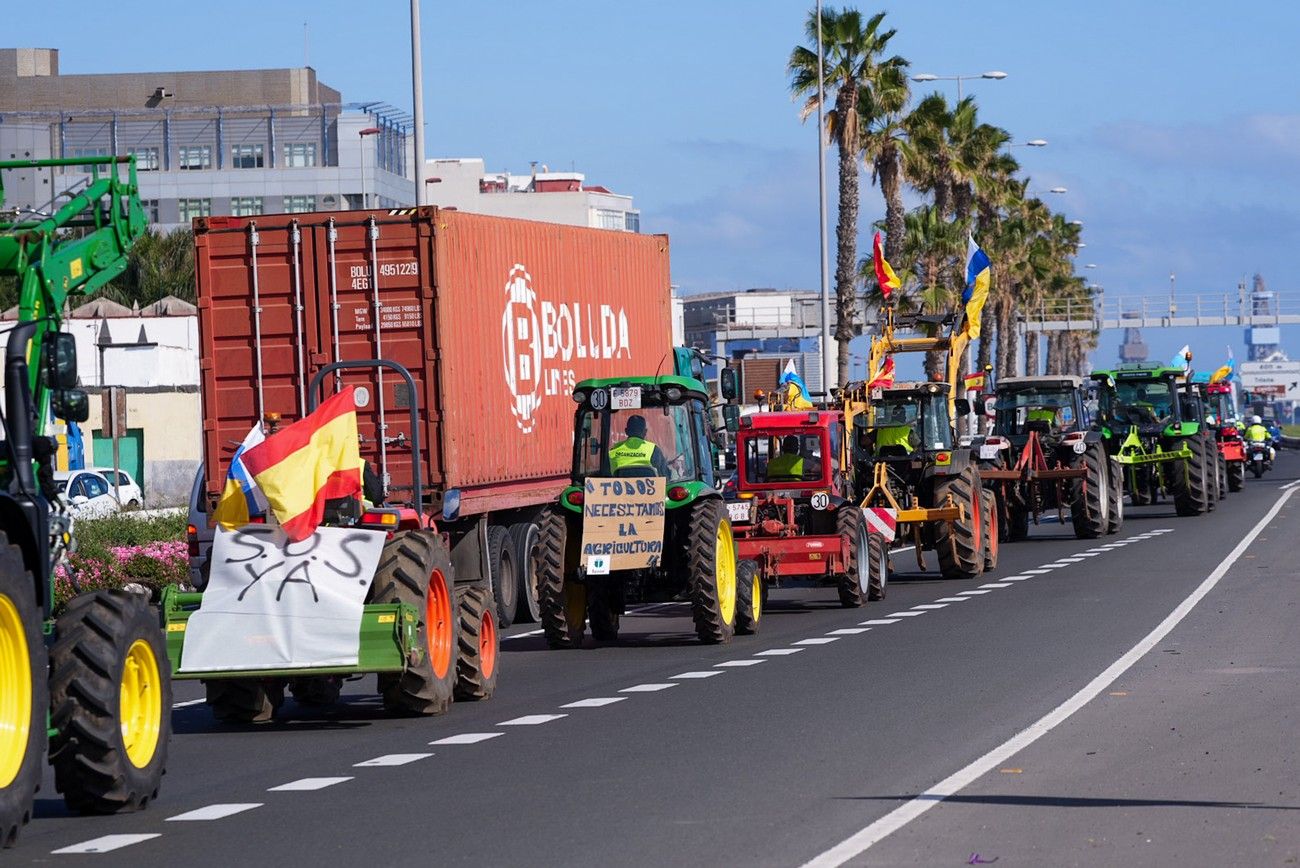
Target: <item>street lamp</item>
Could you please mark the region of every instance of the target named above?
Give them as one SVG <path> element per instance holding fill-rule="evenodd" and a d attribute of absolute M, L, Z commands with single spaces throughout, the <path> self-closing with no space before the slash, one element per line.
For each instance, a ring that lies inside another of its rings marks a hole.
<path fill-rule="evenodd" d="M 1070 225 L 1078 227 L 1082 227 L 1084 225 L 1083 221 L 1077 219 L 1069 221 Z"/>
<path fill-rule="evenodd" d="M 367 205 L 366 174 L 365 147 L 365 137 L 376 135 L 382 132 L 381 128 L 377 127 L 362 128 L 358 133 L 361 144 L 361 162 L 362 210 L 366 209 Z"/>
<path fill-rule="evenodd" d="M 912 80 L 918 82 L 930 82 L 940 80 L 952 80 L 957 82 L 957 93 L 958 103 L 962 98 L 962 87 L 961 82 L 965 80 L 984 79 L 1001 80 L 1007 78 L 1007 73 L 1001 71 L 993 70 L 979 74 L 965 75 L 939 75 L 928 73 L 922 73 L 912 76 Z"/>
<path fill-rule="evenodd" d="M 1048 145 L 1048 141 L 1044 139 L 1033 139 L 1025 142 L 1015 143 L 1009 143 L 1006 147 L 1029 147 L 1040 148 Z"/>
<path fill-rule="evenodd" d="M 1094 269 L 1098 267 L 1095 263 L 1089 263 L 1085 265 L 1085 268 Z"/>

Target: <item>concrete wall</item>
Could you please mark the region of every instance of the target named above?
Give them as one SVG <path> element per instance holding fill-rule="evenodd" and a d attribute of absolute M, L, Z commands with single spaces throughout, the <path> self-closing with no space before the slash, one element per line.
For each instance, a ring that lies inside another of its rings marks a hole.
<path fill-rule="evenodd" d="M 127 394 L 127 429 L 141 429 L 143 434 L 144 474 L 143 485 L 147 507 L 186 505 L 201 456 L 201 418 L 200 399 L 197 389 L 170 389 L 134 390 Z M 93 440 L 103 437 L 101 412 L 102 400 L 99 389 L 90 389 L 90 417 L 82 426 L 88 464 L 93 454 Z"/>
<path fill-rule="evenodd" d="M 197 387 L 199 382 L 199 350 L 197 316 L 147 317 L 146 316 L 99 319 L 66 318 L 63 330 L 73 334 L 77 342 L 78 366 L 83 387 L 96 387 L 106 384 L 131 388 L 152 387 Z M 100 352 L 99 337 L 106 326 L 113 344 L 131 344 L 137 342 L 143 328 L 145 337 L 156 347 L 110 347 Z"/>

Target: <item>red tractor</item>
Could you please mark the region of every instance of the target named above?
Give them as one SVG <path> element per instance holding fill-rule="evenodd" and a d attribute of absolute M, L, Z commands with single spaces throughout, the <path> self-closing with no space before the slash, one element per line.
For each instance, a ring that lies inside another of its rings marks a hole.
<path fill-rule="evenodd" d="M 764 595 L 768 586 L 792 580 L 835 586 L 844 607 L 859 607 L 866 601 L 884 598 L 887 579 L 887 545 L 882 535 L 869 529 L 864 514 L 851 497 L 839 462 L 845 427 L 840 410 L 819 410 L 761 413 L 740 418 L 737 434 L 737 504 L 748 504 L 748 517 L 734 516 L 740 584 L 757 578 Z"/>
<path fill-rule="evenodd" d="M 1230 382 L 1217 382 L 1200 385 L 1207 415 L 1206 424 L 1214 431 L 1218 449 L 1226 465 L 1227 488 L 1231 491 L 1239 491 L 1243 487 L 1245 478 L 1246 458 L 1243 428 L 1238 411 L 1234 384 Z"/>

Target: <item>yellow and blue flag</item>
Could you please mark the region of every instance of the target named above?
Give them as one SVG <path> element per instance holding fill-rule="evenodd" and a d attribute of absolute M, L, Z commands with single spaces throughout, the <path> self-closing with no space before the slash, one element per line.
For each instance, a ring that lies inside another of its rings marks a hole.
<path fill-rule="evenodd" d="M 1216 383 L 1228 380 L 1233 376 L 1235 369 L 1235 357 L 1231 347 L 1228 347 L 1228 359 L 1227 363 L 1216 370 L 1212 375 L 1210 379 L 1210 383 Z"/>
<path fill-rule="evenodd" d="M 807 389 L 806 385 L 794 367 L 793 360 L 790 359 L 778 383 L 778 388 L 785 389 L 785 404 L 787 408 L 797 410 L 810 409 L 814 407 Z"/>
<path fill-rule="evenodd" d="M 259 487 L 243 464 L 243 456 L 246 451 L 263 442 L 265 438 L 261 425 L 256 424 L 238 448 L 231 461 L 224 490 L 214 513 L 214 520 L 227 529 L 232 529 L 249 523 L 251 517 L 265 515 L 267 508 L 267 502 Z"/>
<path fill-rule="evenodd" d="M 968 259 L 966 271 L 966 285 L 962 295 L 962 300 L 965 306 L 966 331 L 972 339 L 980 337 L 980 323 L 982 311 L 988 295 L 991 277 L 990 268 L 991 263 L 984 251 L 977 245 L 972 236 L 968 236 Z"/>

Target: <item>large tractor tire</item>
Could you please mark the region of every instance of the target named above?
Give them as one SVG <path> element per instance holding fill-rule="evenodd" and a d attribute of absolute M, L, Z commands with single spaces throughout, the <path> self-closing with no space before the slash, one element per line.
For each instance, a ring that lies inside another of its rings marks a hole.
<path fill-rule="evenodd" d="M 24 564 L 20 550 L 0 530 L 0 694 L 0 848 L 12 846 L 16 841 L 19 829 L 29 821 L 35 796 L 40 784 L 47 742 L 46 714 L 49 707 L 46 652 L 41 626 L 42 614 L 36 603 L 34 581 Z"/>
<path fill-rule="evenodd" d="M 854 608 L 864 606 L 868 593 L 868 584 L 866 571 L 867 533 L 861 510 L 851 503 L 847 503 L 836 510 L 836 526 L 842 549 L 847 549 L 848 555 L 844 571 L 835 576 L 841 607 Z"/>
<path fill-rule="evenodd" d="M 514 619 L 516 623 L 525 622 L 538 622 L 540 618 L 537 583 L 533 567 L 534 553 L 538 543 L 538 526 L 535 521 L 527 520 L 514 524 L 510 529 L 511 537 L 515 547 L 516 561 L 520 574 L 520 586 L 519 599 Z"/>
<path fill-rule="evenodd" d="M 750 635 L 758 632 L 762 617 L 766 604 L 766 582 L 756 562 L 751 560 L 741 560 L 737 567 L 737 607 L 735 632 L 740 635 Z"/>
<path fill-rule="evenodd" d="M 265 723 L 272 720 L 276 711 L 283 703 L 283 682 L 271 679 L 212 679 L 203 682 L 206 690 L 206 702 L 211 708 L 214 716 L 218 721 L 235 724 Z"/>
<path fill-rule="evenodd" d="M 999 519 L 995 495 L 989 489 L 983 489 L 982 515 L 983 519 L 984 561 L 984 572 L 990 572 L 997 568 L 999 554 L 1000 538 Z"/>
<path fill-rule="evenodd" d="M 457 680 L 459 626 L 453 591 L 454 575 L 448 548 L 441 537 L 425 531 L 414 530 L 397 533 L 385 544 L 371 590 L 370 603 L 407 603 L 419 613 L 417 640 L 420 645 L 419 652 L 401 674 L 382 674 L 377 677 L 385 709 L 394 714 L 436 715 L 445 712 L 451 703 Z"/>
<path fill-rule="evenodd" d="M 1192 454 L 1191 458 L 1181 463 L 1181 467 L 1174 469 L 1175 478 L 1181 477 L 1176 485 L 1174 495 L 1175 509 L 1177 516 L 1193 516 L 1202 514 L 1208 511 L 1209 497 L 1209 486 L 1212 481 L 1209 471 L 1206 439 L 1202 432 L 1186 439 L 1187 444 Z"/>
<path fill-rule="evenodd" d="M 1086 479 L 1072 479 L 1070 498 L 1072 522 L 1077 539 L 1095 539 L 1104 535 L 1108 529 L 1110 499 L 1109 482 L 1107 474 L 1109 460 L 1099 443 L 1090 444 L 1083 454 L 1077 457 L 1073 467 L 1086 469 Z"/>
<path fill-rule="evenodd" d="M 1226 499 L 1228 492 L 1228 471 L 1226 458 L 1222 452 L 1217 450 L 1218 454 L 1218 479 L 1219 483 L 1218 490 L 1218 496 L 1220 500 Z"/>
<path fill-rule="evenodd" d="M 490 698 L 495 691 L 500 653 L 500 638 L 494 615 L 497 609 L 489 588 L 479 584 L 455 588 L 459 624 L 454 695 L 457 700 L 484 700 Z"/>
<path fill-rule="evenodd" d="M 724 644 L 730 642 L 735 632 L 737 596 L 736 591 L 737 570 L 734 539 L 724 503 L 718 498 L 699 499 L 689 507 L 686 560 L 686 572 L 696 634 L 705 644 Z"/>
<path fill-rule="evenodd" d="M 593 638 L 599 642 L 610 643 L 617 642 L 623 606 L 621 587 L 607 580 L 598 584 L 592 583 L 587 584 L 587 607 L 589 624 Z"/>
<path fill-rule="evenodd" d="M 1109 511 L 1106 530 L 1107 534 L 1116 534 L 1122 527 L 1124 516 L 1124 508 L 1123 485 L 1124 475 L 1122 465 L 1112 459 L 1107 458 L 1109 475 L 1108 482 Z"/>
<path fill-rule="evenodd" d="M 1206 505 L 1206 512 L 1212 512 L 1217 508 L 1219 496 L 1220 481 L 1218 452 L 1212 438 L 1206 438 L 1208 444 L 1206 456 L 1207 478 Z"/>
<path fill-rule="evenodd" d="M 868 601 L 877 601 L 885 599 L 887 591 L 889 569 L 888 546 L 883 537 L 877 533 L 871 533 L 868 537 L 868 549 L 867 566 L 869 587 L 868 592 Z"/>
<path fill-rule="evenodd" d="M 939 523 L 935 530 L 935 543 L 941 575 L 946 579 L 970 579 L 982 573 L 984 555 L 982 537 L 983 530 L 981 484 L 974 467 L 968 467 L 958 475 L 946 479 L 935 487 L 934 505 L 939 508 L 945 505 L 950 494 L 953 503 L 963 507 L 966 515 L 965 521 L 947 521 Z"/>
<path fill-rule="evenodd" d="M 343 680 L 341 675 L 328 675 L 324 676 L 308 676 L 289 679 L 288 688 L 294 699 L 298 704 L 309 707 L 326 708 L 335 705 L 340 697 Z"/>
<path fill-rule="evenodd" d="M 51 727 L 57 731 L 50 743 L 50 763 L 54 768 L 55 785 L 70 809 L 89 813 L 108 813 L 140 810 L 157 796 L 164 772 L 171 729 L 172 690 L 165 640 L 146 597 L 126 591 L 99 591 L 74 597 L 55 624 L 55 641 L 51 651 Z"/>
<path fill-rule="evenodd" d="M 508 528 L 497 524 L 488 528 L 487 532 L 491 591 L 496 603 L 496 620 L 502 629 L 511 625 L 515 616 L 520 590 L 520 572 L 516 558 L 516 547 Z"/>
<path fill-rule="evenodd" d="M 567 511 L 554 504 L 542 516 L 538 529 L 538 540 L 533 556 L 532 569 L 537 582 L 540 619 L 548 645 L 553 649 L 581 647 L 586 625 L 587 604 L 585 587 L 576 581 L 578 562 L 578 540 L 573 538 Z"/>
<path fill-rule="evenodd" d="M 1238 492 L 1244 487 L 1245 477 L 1245 461 L 1234 461 L 1228 463 L 1228 487 L 1230 492 Z"/>

